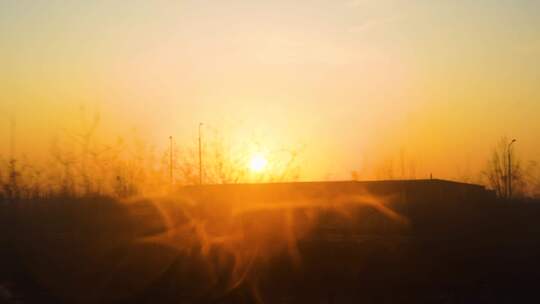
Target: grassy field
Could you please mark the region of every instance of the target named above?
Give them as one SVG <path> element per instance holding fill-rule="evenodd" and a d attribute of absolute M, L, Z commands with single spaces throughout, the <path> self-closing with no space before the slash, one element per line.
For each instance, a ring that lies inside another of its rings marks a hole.
<path fill-rule="evenodd" d="M 443 208 L 410 212 L 405 215 L 411 221 L 406 228 L 396 232 L 354 230 L 339 234 L 317 230 L 316 225 L 291 236 L 281 231 L 289 224 L 287 212 L 267 211 L 231 218 L 207 214 L 200 206 L 186 204 L 179 198 L 170 197 L 121 201 L 110 198 L 95 197 L 91 198 L 59 198 L 17 202 L 1 206 L 0 294 L 5 303 L 331 303 L 503 303 L 537 302 L 536 286 L 540 271 L 540 206 L 528 203 L 481 202 L 466 206 L 453 213 Z"/>

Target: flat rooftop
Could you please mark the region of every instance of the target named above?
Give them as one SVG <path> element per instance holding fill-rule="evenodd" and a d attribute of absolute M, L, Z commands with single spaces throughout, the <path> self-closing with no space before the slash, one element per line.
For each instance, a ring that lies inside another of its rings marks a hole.
<path fill-rule="evenodd" d="M 406 194 L 411 197 L 425 197 L 447 199 L 458 196 L 465 197 L 478 194 L 482 195 L 488 193 L 484 186 L 480 185 L 437 179 L 417 179 L 413 180 L 385 180 L 363 181 L 330 181 L 296 182 L 256 183 L 228 184 L 214 184 L 187 186 L 181 187 L 178 191 L 187 195 L 223 200 L 236 199 L 290 199 L 312 197 L 329 197 L 341 195 L 371 194 L 380 195 Z"/>

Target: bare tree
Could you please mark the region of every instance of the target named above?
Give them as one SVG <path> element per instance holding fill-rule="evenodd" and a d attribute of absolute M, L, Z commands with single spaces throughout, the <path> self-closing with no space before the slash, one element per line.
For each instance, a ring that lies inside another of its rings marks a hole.
<path fill-rule="evenodd" d="M 511 194 L 509 189 L 512 189 L 512 193 L 519 197 L 525 195 L 529 186 L 529 180 L 527 176 L 532 167 L 531 166 L 523 167 L 521 161 L 515 152 L 515 150 L 510 148 L 512 142 L 505 137 L 502 137 L 494 148 L 489 159 L 483 174 L 487 184 L 500 197 L 508 198 Z"/>
<path fill-rule="evenodd" d="M 92 179 L 89 172 L 89 157 L 94 153 L 94 160 L 96 152 L 92 150 L 93 139 L 96 131 L 99 125 L 100 119 L 100 114 L 96 111 L 93 115 L 90 122 L 86 114 L 85 108 L 81 106 L 81 128 L 80 132 L 72 136 L 75 141 L 79 144 L 80 148 L 80 153 L 79 170 L 82 180 L 81 182 L 83 190 L 87 195 L 93 191 L 92 186 Z"/>

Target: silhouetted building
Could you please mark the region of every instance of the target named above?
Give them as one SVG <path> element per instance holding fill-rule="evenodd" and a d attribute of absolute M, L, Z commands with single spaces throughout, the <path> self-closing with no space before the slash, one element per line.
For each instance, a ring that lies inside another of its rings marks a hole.
<path fill-rule="evenodd" d="M 423 180 L 348 181 L 324 182 L 300 182 L 249 184 L 228 184 L 193 186 L 182 187 L 180 191 L 184 198 L 196 201 L 210 213 L 231 212 L 232 209 L 256 212 L 260 210 L 288 210 L 293 213 L 297 222 L 309 217 L 309 210 L 316 209 L 319 230 L 325 233 L 334 232 L 342 234 L 347 231 L 351 233 L 375 234 L 395 232 L 400 233 L 411 228 L 435 229 L 443 226 L 450 221 L 456 222 L 469 206 L 492 200 L 494 196 L 493 192 L 480 185 L 433 179 Z"/>
<path fill-rule="evenodd" d="M 395 202 L 410 203 L 430 203 L 463 202 L 477 201 L 492 197 L 493 193 L 480 185 L 434 179 L 426 180 L 393 180 L 371 181 L 346 181 L 312 182 L 265 183 L 249 184 L 217 184 L 197 186 L 188 186 L 180 188 L 181 193 L 190 197 L 202 200 L 209 200 L 217 202 L 233 202 L 238 201 L 259 203 L 263 202 L 292 201 L 300 199 L 333 199 L 339 196 L 356 195 L 364 195 L 368 194 L 381 197 L 391 197 Z"/>

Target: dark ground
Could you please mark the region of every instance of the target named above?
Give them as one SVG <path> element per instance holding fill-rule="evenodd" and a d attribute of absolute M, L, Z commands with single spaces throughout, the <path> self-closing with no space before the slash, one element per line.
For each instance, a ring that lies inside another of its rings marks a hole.
<path fill-rule="evenodd" d="M 26 201 L 0 207 L 0 303 L 254 303 L 261 301 L 268 303 L 539 303 L 538 283 L 540 279 L 540 204 L 513 202 L 483 202 L 454 207 L 430 209 L 423 207 L 409 209 L 407 216 L 411 223 L 406 229 L 335 232 L 323 231 L 299 241 L 300 262 L 294 264 L 285 252 L 255 262 L 244 282 L 233 289 L 227 288 L 228 275 L 232 270 L 233 257 L 214 250 L 203 256 L 199 247 L 184 251 L 159 244 L 134 241 L 163 230 L 164 226 L 156 210 L 149 205 L 141 204 L 127 208 L 111 199 L 94 199 Z M 221 266 L 216 269 L 211 266 L 218 259 Z"/>

